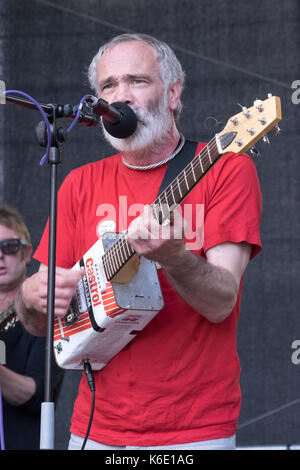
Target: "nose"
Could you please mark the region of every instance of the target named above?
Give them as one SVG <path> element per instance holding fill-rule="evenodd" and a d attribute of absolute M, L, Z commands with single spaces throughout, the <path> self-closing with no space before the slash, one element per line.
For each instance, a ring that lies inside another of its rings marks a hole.
<path fill-rule="evenodd" d="M 122 102 L 126 104 L 131 105 L 134 103 L 134 98 L 131 90 L 129 84 L 123 83 L 117 87 L 114 96 L 114 102 Z"/>

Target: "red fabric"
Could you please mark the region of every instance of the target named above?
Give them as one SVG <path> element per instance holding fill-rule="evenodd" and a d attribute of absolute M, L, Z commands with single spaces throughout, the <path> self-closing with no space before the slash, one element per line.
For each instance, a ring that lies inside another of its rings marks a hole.
<path fill-rule="evenodd" d="M 236 348 L 236 331 L 241 299 L 241 284 L 236 305 L 229 317 L 221 324 L 213 324 L 185 304 L 175 292 L 160 268 L 159 276 L 166 306 L 135 339 L 127 346 L 101 371 L 95 373 L 96 387 L 96 404 L 93 422 L 89 437 L 96 441 L 113 445 L 169 445 L 231 436 L 235 434 L 241 399 L 239 383 L 240 366 Z M 118 214 L 119 196 L 127 196 L 127 206 L 132 208 L 132 204 L 150 204 L 155 200 L 166 166 L 152 170 L 139 172 L 126 168 L 121 162 L 119 155 L 73 170 L 66 179 L 59 193 L 58 219 L 57 264 L 63 267 L 71 267 L 97 239 L 97 228 L 101 220 L 113 218 L 112 207 L 116 207 L 116 231 L 124 229 Z M 250 156 L 229 154 L 222 157 L 185 199 L 184 204 L 204 204 L 204 247 L 196 252 L 203 256 L 209 248 L 226 241 L 239 242 L 246 241 L 253 245 L 252 258 L 261 250 L 259 230 L 261 207 L 261 195 L 255 167 Z M 90 410 L 90 392 L 84 377 L 80 385 L 72 419 L 71 432 L 84 437 L 87 428 Z M 43 263 L 47 265 L 47 229 L 34 256 Z M 107 214 L 103 213 L 103 203 L 107 203 Z M 131 214 L 129 222 L 139 214 Z M 198 151 L 205 145 L 199 144 Z"/>

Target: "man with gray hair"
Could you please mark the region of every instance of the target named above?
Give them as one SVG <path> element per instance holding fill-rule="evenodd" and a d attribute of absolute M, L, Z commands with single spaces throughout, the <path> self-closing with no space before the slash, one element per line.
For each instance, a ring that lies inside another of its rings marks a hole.
<path fill-rule="evenodd" d="M 138 335 L 99 372 L 95 372 L 96 392 L 95 412 L 86 449 L 233 449 L 241 398 L 239 384 L 240 367 L 236 349 L 236 331 L 240 305 L 243 274 L 248 263 L 261 249 L 259 230 L 261 203 L 260 189 L 254 165 L 250 157 L 229 154 L 222 157 L 172 214 L 168 225 L 160 224 L 153 214 L 150 205 L 155 200 L 169 162 L 182 157 L 186 140 L 178 128 L 184 73 L 173 51 L 164 43 L 146 35 L 126 34 L 114 38 L 99 50 L 89 68 L 90 82 L 98 96 L 110 103 L 123 102 L 132 108 L 138 119 L 137 131 L 129 138 L 118 139 L 105 132 L 106 138 L 119 153 L 113 156 L 72 171 L 60 189 L 58 205 L 58 227 L 55 313 L 60 316 L 65 316 L 77 284 L 82 274 L 71 269 L 103 233 L 103 228 L 108 226 L 117 232 L 127 229 L 127 241 L 138 254 L 155 261 L 164 298 L 164 307 Z M 31 332 L 44 334 L 47 301 L 47 263 L 48 231 L 46 230 L 34 257 L 41 262 L 40 270 L 24 282 L 20 291 L 18 307 L 23 323 Z M 86 381 L 81 381 L 72 419 L 69 449 L 80 449 L 88 426 L 90 409 L 89 390 Z M 189 223 L 200 233 L 204 222 L 205 235 L 201 245 L 189 246 L 186 233 Z M 185 207 L 204 206 L 203 218 L 193 212 L 190 220 L 183 222 Z M 205 147 L 205 143 L 197 143 L 195 154 Z M 113 216 L 101 209 L 115 207 Z M 127 213 L 119 213 L 125 198 Z M 136 206 L 144 207 L 138 216 Z"/>

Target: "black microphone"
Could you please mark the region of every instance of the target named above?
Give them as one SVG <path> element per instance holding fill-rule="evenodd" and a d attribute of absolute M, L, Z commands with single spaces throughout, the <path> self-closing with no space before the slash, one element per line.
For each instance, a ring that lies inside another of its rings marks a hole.
<path fill-rule="evenodd" d="M 102 99 L 97 99 L 93 97 L 86 99 L 87 106 L 92 109 L 92 114 L 103 117 L 103 125 L 107 132 L 114 137 L 119 138 L 126 138 L 132 135 L 135 131 L 137 127 L 137 118 L 131 107 L 122 102 L 117 102 L 110 104 Z"/>

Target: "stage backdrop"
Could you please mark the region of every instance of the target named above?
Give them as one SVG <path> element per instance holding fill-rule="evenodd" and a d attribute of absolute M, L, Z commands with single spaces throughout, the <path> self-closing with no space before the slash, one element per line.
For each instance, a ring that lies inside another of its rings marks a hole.
<path fill-rule="evenodd" d="M 281 136 L 270 136 L 271 145 L 261 143 L 257 145 L 260 155 L 254 158 L 261 184 L 263 203 L 261 231 L 263 250 L 247 269 L 238 333 L 238 348 L 242 365 L 241 382 L 243 399 L 237 436 L 238 446 L 283 444 L 290 445 L 300 442 L 300 366 L 297 354 L 292 358 L 292 343 L 300 338 L 299 305 L 300 266 L 299 155 L 299 125 L 300 95 L 296 89 L 300 84 L 299 4 L 298 0 L 259 0 L 232 2 L 224 0 L 99 0 L 1 0 L 0 55 L 1 78 L 9 89 L 16 89 L 30 94 L 42 103 L 77 104 L 83 95 L 90 92 L 86 74 L 89 62 L 101 44 L 115 35 L 125 32 L 141 32 L 150 34 L 172 45 L 186 72 L 187 78 L 183 96 L 184 106 L 180 128 L 187 138 L 208 141 L 219 128 L 215 122 L 225 123 L 230 116 L 240 111 L 242 106 L 251 106 L 255 98 L 266 99 L 268 92 L 281 97 L 283 115 Z M 45 150 L 36 143 L 34 129 L 41 118 L 38 112 L 7 104 L 0 107 L 1 128 L 0 133 L 0 192 L 2 199 L 20 210 L 29 226 L 36 247 L 47 219 L 49 200 L 49 167 L 38 165 Z M 59 183 L 74 168 L 113 153 L 96 130 L 77 125 L 69 135 L 63 147 L 62 163 L 59 168 Z M 67 372 L 56 410 L 56 449 L 63 449 L 67 446 L 70 417 L 80 377 L 79 372 Z M 28 272 L 33 273 L 38 266 L 33 261 Z"/>

